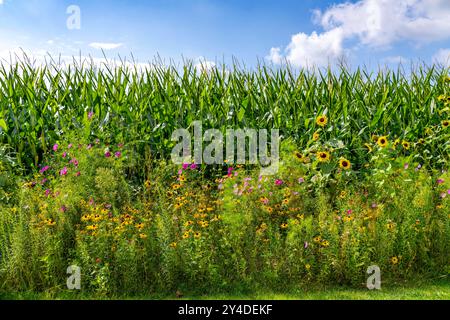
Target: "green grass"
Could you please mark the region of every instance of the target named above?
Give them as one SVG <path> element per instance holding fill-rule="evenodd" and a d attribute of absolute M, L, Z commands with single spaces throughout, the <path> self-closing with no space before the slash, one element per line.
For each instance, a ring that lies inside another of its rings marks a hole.
<path fill-rule="evenodd" d="M 287 293 L 266 292 L 250 293 L 213 294 L 205 296 L 193 295 L 182 296 L 182 299 L 189 300 L 450 300 L 450 283 L 447 279 L 440 281 L 398 284 L 391 286 L 386 286 L 379 290 L 357 289 L 342 287 L 317 287 L 306 289 L 300 289 L 295 292 Z M 171 300 L 176 298 L 170 295 L 166 296 L 154 295 L 134 297 L 130 295 L 119 295 L 106 298 L 93 295 L 87 295 L 82 293 L 64 292 L 59 294 L 43 293 L 12 293 L 4 294 L 0 293 L 0 299 L 17 300 L 95 300 Z"/>

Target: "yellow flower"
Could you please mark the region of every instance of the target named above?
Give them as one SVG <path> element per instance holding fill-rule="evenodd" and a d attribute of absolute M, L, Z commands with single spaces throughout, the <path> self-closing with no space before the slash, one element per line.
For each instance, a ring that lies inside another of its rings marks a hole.
<path fill-rule="evenodd" d="M 400 139 L 396 139 L 393 144 L 393 147 L 396 148 L 400 143 Z"/>
<path fill-rule="evenodd" d="M 316 124 L 322 127 L 325 127 L 326 126 L 328 122 L 328 118 L 324 115 L 320 115 L 322 116 L 317 117 L 316 122 Z"/>
<path fill-rule="evenodd" d="M 398 264 L 399 260 L 398 257 L 394 256 L 393 258 L 392 256 L 390 260 L 393 265 L 394 265 Z"/>
<path fill-rule="evenodd" d="M 410 143 L 406 141 L 404 141 L 403 140 L 402 145 L 405 150 L 409 150 L 410 148 Z"/>
<path fill-rule="evenodd" d="M 281 226 L 282 229 L 287 229 L 288 228 L 288 224 L 286 223 L 282 223 Z"/>
<path fill-rule="evenodd" d="M 302 153 L 301 153 L 297 151 L 296 152 L 295 150 L 294 155 L 297 159 L 302 160 L 303 158 L 303 157 Z"/>
<path fill-rule="evenodd" d="M 145 187 L 146 189 L 150 189 L 151 185 L 151 181 L 150 180 L 146 180 L 145 183 Z"/>
<path fill-rule="evenodd" d="M 140 236 L 139 237 L 142 239 L 146 239 L 147 237 L 147 235 L 142 233 L 138 235 Z"/>
<path fill-rule="evenodd" d="M 282 202 L 283 205 L 285 205 L 289 204 L 289 199 L 283 199 Z"/>
<path fill-rule="evenodd" d="M 145 226 L 144 223 L 139 223 L 135 225 L 136 228 L 140 230 L 142 230 L 144 227 Z"/>
<path fill-rule="evenodd" d="M 186 222 L 185 222 L 184 226 L 187 227 L 193 225 L 194 222 L 190 220 Z"/>
<path fill-rule="evenodd" d="M 52 226 L 56 225 L 56 222 L 51 219 L 47 219 L 46 222 L 46 223 L 48 226 Z"/>
<path fill-rule="evenodd" d="M 371 148 L 370 144 L 366 143 L 363 145 L 367 148 L 368 152 L 369 153 L 373 151 L 372 146 Z"/>
<path fill-rule="evenodd" d="M 173 190 L 177 190 L 182 187 L 181 186 L 180 184 L 173 184 L 172 187 Z"/>
<path fill-rule="evenodd" d="M 169 246 L 172 248 L 176 248 L 177 247 L 177 243 L 176 242 L 172 242 Z"/>
<path fill-rule="evenodd" d="M 351 168 L 351 164 L 350 161 L 344 158 L 342 158 L 341 160 L 340 158 L 339 164 L 340 168 L 345 170 L 349 170 Z"/>
<path fill-rule="evenodd" d="M 379 137 L 377 141 L 377 144 L 381 147 L 383 148 L 387 146 L 388 142 L 387 137 L 385 136 L 381 136 L 383 137 Z"/>
<path fill-rule="evenodd" d="M 316 131 L 313 135 L 313 140 L 316 141 L 320 139 L 320 134 L 317 132 Z"/>
<path fill-rule="evenodd" d="M 185 232 L 182 237 L 184 239 L 190 238 L 189 237 L 189 232 Z"/>
<path fill-rule="evenodd" d="M 386 226 L 389 231 L 390 231 L 394 230 L 395 226 L 395 224 L 391 222 L 389 222 Z"/>
<path fill-rule="evenodd" d="M 94 231 L 98 229 L 98 226 L 96 225 L 90 225 L 89 227 L 88 225 L 86 229 L 90 231 Z"/>
<path fill-rule="evenodd" d="M 329 161 L 331 157 L 329 153 L 325 151 L 320 151 L 322 152 L 318 152 L 318 160 L 321 162 L 327 162 Z"/>
<path fill-rule="evenodd" d="M 439 100 L 437 101 L 444 101 L 445 99 L 445 95 L 441 95 L 440 96 L 439 95 L 437 99 Z"/>
<path fill-rule="evenodd" d="M 372 135 L 372 140 L 373 142 L 377 142 L 379 138 L 377 135 Z"/>
<path fill-rule="evenodd" d="M 319 243 L 321 240 L 321 236 L 316 236 L 313 240 L 314 242 Z"/>
<path fill-rule="evenodd" d="M 183 205 L 183 203 L 176 203 L 174 206 L 174 207 L 176 210 L 180 209 Z"/>
<path fill-rule="evenodd" d="M 201 235 L 201 233 L 199 232 L 195 232 L 194 235 L 195 240 L 196 239 L 200 239 Z"/>
<path fill-rule="evenodd" d="M 305 269 L 309 271 L 311 269 L 311 265 L 310 264 L 306 264 L 305 267 Z"/>
<path fill-rule="evenodd" d="M 450 120 L 445 120 L 443 122 L 442 120 L 442 125 L 445 129 L 446 128 L 450 125 Z"/>
<path fill-rule="evenodd" d="M 325 241 L 322 241 L 321 245 L 324 247 L 328 247 L 330 243 L 329 242 L 328 240 L 323 240 Z"/>

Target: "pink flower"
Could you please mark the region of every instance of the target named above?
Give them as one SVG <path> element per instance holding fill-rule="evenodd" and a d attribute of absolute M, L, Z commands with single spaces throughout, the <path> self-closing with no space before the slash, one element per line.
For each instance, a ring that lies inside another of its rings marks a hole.
<path fill-rule="evenodd" d="M 67 211 L 67 208 L 64 204 L 60 209 L 60 211 L 64 213 L 65 212 Z"/>
<path fill-rule="evenodd" d="M 197 164 L 193 163 L 192 165 L 191 163 L 190 169 L 192 170 L 196 170 L 198 168 Z"/>
<path fill-rule="evenodd" d="M 91 120 L 94 115 L 94 114 L 92 111 L 88 113 L 88 119 Z"/>
<path fill-rule="evenodd" d="M 61 170 L 60 171 L 60 175 L 63 176 L 67 175 L 68 171 L 67 167 L 65 167 Z"/>
<path fill-rule="evenodd" d="M 90 150 L 92 148 L 92 144 L 90 144 L 87 146 L 87 150 Z"/>
<path fill-rule="evenodd" d="M 184 170 L 187 170 L 189 168 L 189 164 L 188 163 L 184 163 L 182 166 L 183 171 Z"/>
<path fill-rule="evenodd" d="M 68 145 L 68 149 L 70 149 L 74 146 L 71 144 L 70 144 Z"/>
<path fill-rule="evenodd" d="M 447 195 L 448 193 L 450 196 L 450 189 L 448 189 L 447 191 Z"/>
<path fill-rule="evenodd" d="M 348 215 L 352 214 L 352 210 L 350 209 L 348 209 L 347 212 Z"/>
<path fill-rule="evenodd" d="M 229 176 L 230 178 L 234 169 L 232 168 L 234 167 L 229 167 L 227 171 L 228 178 Z"/>
<path fill-rule="evenodd" d="M 59 148 L 58 144 L 55 144 L 53 147 L 53 151 L 56 152 L 57 152 L 58 148 Z"/>
<path fill-rule="evenodd" d="M 123 148 L 124 144 L 123 143 L 119 143 L 118 146 L 118 148 L 121 148 L 119 149 Z"/>
<path fill-rule="evenodd" d="M 111 154 L 108 150 L 105 154 L 106 159 L 107 158 L 110 158 L 111 156 Z"/>
<path fill-rule="evenodd" d="M 115 152 L 115 156 L 116 158 L 120 158 L 122 154 L 120 151 L 116 151 L 118 152 Z"/>
<path fill-rule="evenodd" d="M 39 172 L 42 174 L 48 170 L 49 170 L 50 167 L 48 166 L 44 166 Z"/>
<path fill-rule="evenodd" d="M 409 168 L 409 164 L 407 163 L 405 163 L 404 168 L 405 170 Z"/>
<path fill-rule="evenodd" d="M 70 162 L 72 164 L 76 167 L 77 167 L 79 163 L 77 159 L 73 158 Z"/>
<path fill-rule="evenodd" d="M 47 197 L 51 194 L 51 191 L 48 189 L 46 189 L 45 194 Z"/>
<path fill-rule="evenodd" d="M 300 183 L 300 184 L 305 182 L 304 177 L 303 179 L 302 177 L 298 179 L 298 183 Z"/>
<path fill-rule="evenodd" d="M 437 182 L 437 184 L 443 184 L 444 182 L 444 180 L 442 179 L 438 179 Z"/>
<path fill-rule="evenodd" d="M 309 246 L 309 244 L 306 240 L 304 243 L 304 249 L 307 249 Z"/>
<path fill-rule="evenodd" d="M 81 172 L 79 171 L 74 175 L 77 177 L 79 177 L 81 174 Z"/>
<path fill-rule="evenodd" d="M 68 157 L 67 156 L 67 153 L 65 151 L 62 156 L 64 158 Z"/>
<path fill-rule="evenodd" d="M 183 174 L 183 170 L 181 169 L 179 170 L 178 171 L 178 175 L 182 175 Z"/>
<path fill-rule="evenodd" d="M 279 186 L 283 185 L 283 181 L 281 179 L 277 179 L 276 181 L 275 179 L 275 185 Z"/>

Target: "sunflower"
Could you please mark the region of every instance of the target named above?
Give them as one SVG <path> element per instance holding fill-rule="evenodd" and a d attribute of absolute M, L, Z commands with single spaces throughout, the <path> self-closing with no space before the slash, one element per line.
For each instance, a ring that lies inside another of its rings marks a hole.
<path fill-rule="evenodd" d="M 381 136 L 383 137 L 379 137 L 377 141 L 377 144 L 381 147 L 383 148 L 387 146 L 388 145 L 388 141 L 386 136 Z"/>
<path fill-rule="evenodd" d="M 367 149 L 368 153 L 371 153 L 373 150 L 370 144 L 366 143 L 364 145 Z"/>
<path fill-rule="evenodd" d="M 201 235 L 201 233 L 199 232 L 195 232 L 194 235 L 195 240 L 196 239 L 200 239 Z"/>
<path fill-rule="evenodd" d="M 324 247 L 328 247 L 330 243 L 329 242 L 328 240 L 323 240 L 325 241 L 322 241 L 321 245 Z"/>
<path fill-rule="evenodd" d="M 176 242 L 172 242 L 169 246 L 172 248 L 176 248 L 177 247 L 177 243 Z"/>
<path fill-rule="evenodd" d="M 316 141 L 320 139 L 320 134 L 317 132 L 316 131 L 313 135 L 313 140 Z"/>
<path fill-rule="evenodd" d="M 394 265 L 398 264 L 399 260 L 398 257 L 394 256 L 393 258 L 392 256 L 390 260 L 393 265 Z"/>
<path fill-rule="evenodd" d="M 146 239 L 147 237 L 147 235 L 142 233 L 138 235 L 140 236 L 139 237 L 142 239 Z"/>
<path fill-rule="evenodd" d="M 318 243 L 322 240 L 321 236 L 317 236 L 312 240 L 317 243 Z"/>
<path fill-rule="evenodd" d="M 405 150 L 409 150 L 410 148 L 410 143 L 406 141 L 404 141 L 403 140 L 402 145 Z"/>
<path fill-rule="evenodd" d="M 287 229 L 288 228 L 288 224 L 286 223 L 282 223 L 281 226 L 282 229 Z"/>
<path fill-rule="evenodd" d="M 401 140 L 400 139 L 396 139 L 393 144 L 394 149 L 395 148 L 400 144 Z"/>
<path fill-rule="evenodd" d="M 185 232 L 182 237 L 184 239 L 190 238 L 189 237 L 189 232 Z"/>
<path fill-rule="evenodd" d="M 442 120 L 442 125 L 445 129 L 446 128 L 450 125 L 450 120 L 445 120 L 443 122 Z"/>
<path fill-rule="evenodd" d="M 293 153 L 295 154 L 294 155 L 298 160 L 302 161 L 304 157 L 303 157 L 302 153 L 301 153 L 297 151 Z"/>
<path fill-rule="evenodd" d="M 325 151 L 322 151 L 317 153 L 318 157 L 318 160 L 321 162 L 327 162 L 329 161 L 331 157 L 329 153 Z"/>
<path fill-rule="evenodd" d="M 341 169 L 348 170 L 351 168 L 351 164 L 350 161 L 344 158 L 341 158 L 339 162 L 339 166 Z"/>
<path fill-rule="evenodd" d="M 421 138 L 420 138 L 417 143 L 421 145 L 425 144 L 425 139 Z"/>
<path fill-rule="evenodd" d="M 322 116 L 317 117 L 316 122 L 316 124 L 322 127 L 325 127 L 326 126 L 328 122 L 328 118 L 324 115 L 320 115 Z"/>

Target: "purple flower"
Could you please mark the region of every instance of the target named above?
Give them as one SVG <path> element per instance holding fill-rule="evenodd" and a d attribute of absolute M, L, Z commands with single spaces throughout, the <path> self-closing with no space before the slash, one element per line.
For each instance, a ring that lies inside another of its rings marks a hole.
<path fill-rule="evenodd" d="M 51 168 L 48 166 L 44 166 L 39 172 L 42 174 Z"/>
<path fill-rule="evenodd" d="M 283 185 L 283 181 L 280 179 L 276 179 L 275 181 L 275 185 L 279 186 Z"/>
<path fill-rule="evenodd" d="M 444 180 L 442 179 L 438 179 L 437 182 L 437 184 L 443 184 L 444 182 Z"/>
<path fill-rule="evenodd" d="M 302 177 L 298 179 L 298 183 L 300 183 L 300 184 L 305 182 L 304 177 L 303 179 Z"/>
<path fill-rule="evenodd" d="M 306 250 L 309 246 L 309 244 L 306 240 L 304 243 L 304 247 Z"/>
<path fill-rule="evenodd" d="M 120 158 L 122 155 L 123 154 L 119 151 L 117 151 L 116 153 L 115 151 L 115 156 L 116 158 Z"/>
<path fill-rule="evenodd" d="M 110 158 L 111 156 L 111 154 L 108 150 L 106 153 L 105 151 L 105 156 L 106 158 Z"/>
<path fill-rule="evenodd" d="M 68 171 L 67 167 L 65 167 L 61 170 L 60 171 L 60 175 L 63 176 L 67 175 Z"/>
<path fill-rule="evenodd" d="M 56 152 L 57 152 L 58 148 L 59 148 L 58 144 L 55 144 L 53 147 L 53 151 Z"/>
<path fill-rule="evenodd" d="M 91 120 L 94 115 L 94 114 L 92 111 L 88 113 L 88 119 Z"/>

